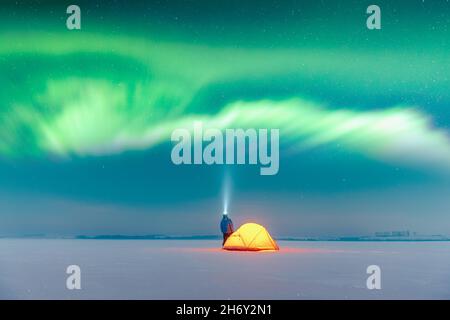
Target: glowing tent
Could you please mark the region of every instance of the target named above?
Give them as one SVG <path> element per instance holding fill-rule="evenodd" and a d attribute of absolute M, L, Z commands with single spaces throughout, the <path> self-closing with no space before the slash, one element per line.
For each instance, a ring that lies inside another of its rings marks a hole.
<path fill-rule="evenodd" d="M 230 236 L 225 243 L 223 247 L 224 249 L 229 250 L 258 251 L 263 250 L 279 250 L 278 246 L 264 227 L 258 224 L 254 223 L 246 223 L 239 228 L 233 233 Z"/>

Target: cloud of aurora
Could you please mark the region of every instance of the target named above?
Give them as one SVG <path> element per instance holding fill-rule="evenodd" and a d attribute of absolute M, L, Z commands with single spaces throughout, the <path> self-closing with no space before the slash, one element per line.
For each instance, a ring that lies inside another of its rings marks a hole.
<path fill-rule="evenodd" d="M 282 146 L 294 152 L 302 152 L 322 145 L 332 145 L 385 161 L 431 166 L 450 170 L 450 142 L 447 131 L 435 127 L 430 117 L 415 106 L 390 106 L 380 105 L 378 109 L 362 110 L 349 106 L 326 104 L 302 95 L 301 90 L 279 97 L 269 91 L 281 86 L 279 79 L 288 79 L 291 83 L 311 78 L 322 83 L 339 83 L 346 90 L 369 96 L 374 92 L 386 90 L 399 91 L 414 90 L 427 84 L 437 71 L 423 66 L 426 59 L 439 60 L 439 72 L 450 71 L 449 62 L 439 55 L 417 55 L 404 64 L 400 62 L 401 51 L 375 58 L 376 53 L 354 53 L 343 50 L 330 52 L 317 49 L 238 49 L 189 45 L 180 43 L 166 43 L 128 37 L 84 33 L 84 35 L 31 33 L 21 34 L 0 34 L 0 65 L 2 69 L 0 84 L 5 88 L 0 97 L 2 125 L 0 129 L 0 153 L 2 157 L 83 156 L 109 155 L 129 150 L 143 150 L 170 141 L 170 134 L 176 128 L 191 127 L 194 120 L 200 120 L 214 128 L 280 128 Z M 242 92 L 246 83 L 253 78 L 264 84 L 265 93 L 248 97 Z M 207 94 L 215 86 L 226 87 L 229 97 L 223 101 L 211 98 Z M 436 94 L 449 95 L 441 82 L 429 89 Z M 355 61 L 351 65 L 340 63 L 343 59 Z M 76 72 L 64 72 L 67 66 Z M 410 79 L 407 84 L 399 79 Z"/>

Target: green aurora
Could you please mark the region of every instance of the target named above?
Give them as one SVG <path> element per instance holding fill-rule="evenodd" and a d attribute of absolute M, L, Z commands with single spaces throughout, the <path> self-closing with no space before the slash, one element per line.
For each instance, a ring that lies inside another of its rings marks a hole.
<path fill-rule="evenodd" d="M 3 65 L 11 74 L 20 70 L 8 68 L 12 59 L 39 61 L 38 69 L 26 76 L 26 87 L 4 78 L 2 85 L 6 89 L 2 96 L 2 119 L 0 153 L 9 157 L 38 156 L 49 154 L 60 156 L 77 156 L 107 155 L 125 151 L 146 149 L 168 141 L 173 130 L 182 127 L 191 127 L 194 119 L 205 121 L 209 125 L 220 128 L 250 127 L 265 128 L 280 128 L 282 135 L 281 142 L 289 145 L 292 150 L 302 151 L 323 144 L 338 144 L 348 149 L 379 158 L 441 167 L 448 170 L 450 166 L 450 144 L 447 131 L 433 127 L 431 117 L 412 106 L 380 106 L 380 110 L 358 111 L 351 106 L 323 105 L 297 94 L 280 100 L 262 99 L 237 99 L 224 102 L 207 101 L 208 107 L 195 101 L 202 91 L 216 83 L 239 83 L 254 76 L 268 81 L 281 76 L 303 79 L 312 77 L 324 82 L 339 81 L 340 87 L 367 96 L 371 92 L 417 90 L 424 86 L 430 86 L 430 80 L 438 74 L 450 74 L 450 61 L 447 56 L 427 54 L 400 63 L 403 52 L 386 53 L 380 60 L 376 53 L 357 54 L 342 50 L 337 51 L 280 49 L 270 50 L 218 48 L 155 42 L 144 39 L 83 33 L 74 35 L 65 32 L 56 34 L 33 33 L 5 34 L 0 37 L 0 53 Z M 65 65 L 72 70 L 91 70 L 105 59 L 117 69 L 126 68 L 118 77 L 115 70 L 102 70 L 103 77 L 61 71 L 60 57 L 65 57 Z M 430 89 L 437 95 L 449 95 L 446 81 L 433 81 Z M 371 85 L 360 81 L 362 76 L 371 79 Z M 339 61 L 354 61 L 349 67 Z M 434 69 L 426 61 L 433 61 Z M 407 84 L 400 79 L 409 79 Z"/>
<path fill-rule="evenodd" d="M 367 30 L 365 25 L 367 1 L 176 1 L 146 1 L 134 4 L 126 2 L 78 1 L 82 11 L 82 30 L 66 30 L 66 3 L 34 1 L 4 2 L 0 15 L 0 214 L 3 219 L 0 233 L 96 234 L 100 232 L 158 233 L 209 234 L 217 225 L 204 201 L 220 202 L 224 171 L 229 171 L 233 187 L 230 213 L 241 210 L 242 218 L 253 204 L 261 213 L 258 217 L 273 218 L 273 211 L 280 211 L 283 218 L 272 222 L 275 233 L 286 235 L 361 233 L 408 226 L 433 232 L 447 232 L 450 225 L 448 199 L 450 168 L 450 12 L 448 1 L 378 1 L 382 11 L 382 30 Z M 280 170 L 277 176 L 262 178 L 249 167 L 175 166 L 170 162 L 171 132 L 178 128 L 192 128 L 194 121 L 203 121 L 205 127 L 226 128 L 275 128 L 280 130 Z M 184 208 L 188 202 L 202 221 L 210 221 L 203 229 L 192 223 Z M 164 211 L 179 215 L 179 224 L 174 227 Z M 138 206 L 144 206 L 143 212 L 135 213 Z"/>

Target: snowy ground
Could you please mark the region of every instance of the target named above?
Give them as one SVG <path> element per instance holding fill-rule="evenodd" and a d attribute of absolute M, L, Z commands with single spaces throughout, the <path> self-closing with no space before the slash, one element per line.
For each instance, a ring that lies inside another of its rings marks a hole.
<path fill-rule="evenodd" d="M 450 242 L 279 242 L 282 251 L 273 253 L 228 252 L 217 249 L 218 241 L 193 240 L 23 240 L 0 239 L 0 298 L 5 299 L 166 299 L 376 299 L 415 299 L 419 298 L 450 299 Z M 73 264 L 80 265 L 82 290 L 67 290 L 66 285 L 66 267 Z M 366 267 L 373 264 L 380 265 L 382 290 L 367 290 L 366 285 Z"/>

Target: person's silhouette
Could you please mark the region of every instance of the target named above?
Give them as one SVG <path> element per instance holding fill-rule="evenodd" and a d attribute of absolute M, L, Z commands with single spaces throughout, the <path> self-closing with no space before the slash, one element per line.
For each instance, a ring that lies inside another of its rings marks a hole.
<path fill-rule="evenodd" d="M 223 214 L 223 216 L 220 225 L 221 230 L 223 234 L 223 241 L 222 246 L 223 246 L 230 235 L 234 232 L 233 223 L 231 219 L 229 218 L 227 214 Z"/>

